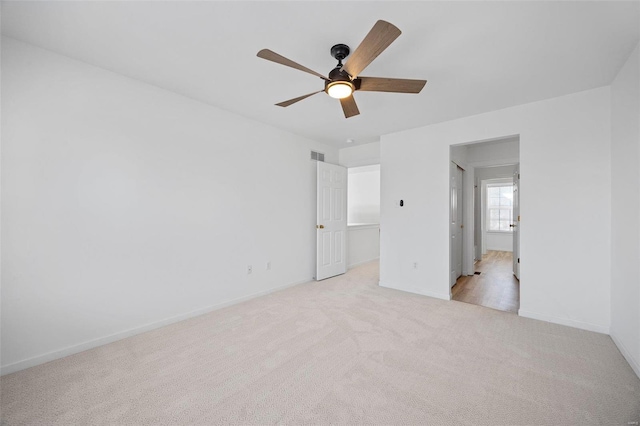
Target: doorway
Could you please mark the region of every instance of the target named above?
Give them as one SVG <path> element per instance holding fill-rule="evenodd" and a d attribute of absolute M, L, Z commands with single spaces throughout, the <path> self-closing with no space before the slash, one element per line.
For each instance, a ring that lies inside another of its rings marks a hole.
<path fill-rule="evenodd" d="M 463 221 L 463 176 L 464 170 L 452 160 L 450 163 L 450 254 L 450 287 L 454 286 L 458 278 L 462 275 L 463 249 L 463 237 L 462 230 L 464 226 Z"/>
<path fill-rule="evenodd" d="M 520 305 L 520 224 L 519 199 L 520 193 L 519 136 L 495 140 L 452 146 L 450 153 L 450 235 L 451 299 L 509 312 L 517 313 Z M 462 250 L 462 261 L 458 258 Z"/>
<path fill-rule="evenodd" d="M 380 164 L 368 165 L 348 168 L 347 222 L 347 265 L 349 269 L 379 259 L 380 255 Z"/>
<path fill-rule="evenodd" d="M 513 273 L 512 267 L 513 259 L 512 252 L 504 251 L 488 250 L 476 264 L 476 272 L 472 275 L 459 277 L 452 289 L 452 300 L 483 306 L 507 312 L 517 313 L 519 308 L 519 299 L 520 293 L 519 282 Z"/>

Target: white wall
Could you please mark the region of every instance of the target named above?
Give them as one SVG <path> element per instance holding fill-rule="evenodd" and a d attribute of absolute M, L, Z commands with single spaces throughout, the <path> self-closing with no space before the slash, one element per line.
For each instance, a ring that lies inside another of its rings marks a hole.
<path fill-rule="evenodd" d="M 486 244 L 486 250 L 502 251 L 513 252 L 513 234 L 508 233 L 485 232 Z"/>
<path fill-rule="evenodd" d="M 615 79 L 611 87 L 612 97 L 612 175 L 611 188 L 612 210 L 612 241 L 611 262 L 612 280 L 611 313 L 611 335 L 625 357 L 635 370 L 636 374 L 640 377 L 640 190 L 640 46 L 637 46 Z"/>
<path fill-rule="evenodd" d="M 508 164 L 517 163 L 519 156 L 519 137 L 511 137 L 506 139 L 482 143 L 468 145 L 468 153 L 467 155 L 469 164 L 476 167 L 497 166 Z"/>
<path fill-rule="evenodd" d="M 468 161 L 469 145 L 458 145 L 456 146 L 452 146 L 450 150 L 451 160 L 453 162 L 457 165 L 467 171 L 469 167 Z"/>
<path fill-rule="evenodd" d="M 379 225 L 375 224 L 357 225 L 348 226 L 347 241 L 347 264 L 349 268 L 374 260 L 379 258 L 380 251 L 379 246 Z"/>
<path fill-rule="evenodd" d="M 348 224 L 378 224 L 380 219 L 380 169 L 379 165 L 357 167 L 348 169 Z"/>
<path fill-rule="evenodd" d="M 450 145 L 474 142 L 516 135 L 520 135 L 521 207 L 521 315 L 608 333 L 610 322 L 610 128 L 610 89 L 604 87 L 592 90 L 383 136 L 381 142 L 381 285 L 445 299 L 449 299 L 448 276 L 448 174 Z M 399 209 L 392 204 L 395 199 L 405 199 L 406 207 Z M 571 219 L 571 226 L 557 219 L 558 215 Z M 417 270 L 412 267 L 413 261 L 418 263 Z"/>
<path fill-rule="evenodd" d="M 366 144 L 343 148 L 339 150 L 339 164 L 348 167 L 354 167 L 380 164 L 380 142 L 374 142 Z"/>
<path fill-rule="evenodd" d="M 137 81 L 3 37 L 2 46 L 2 196 L 2 372 L 10 372 L 208 310 L 224 304 L 311 279 L 315 260 L 315 164 L 309 160 L 310 148 L 324 152 L 328 162 L 338 163 L 337 150 Z M 248 264 L 253 265 L 253 274 L 247 275 Z"/>
<path fill-rule="evenodd" d="M 506 165 L 508 166 L 490 167 L 475 168 L 475 176 L 478 181 L 493 179 L 511 179 L 515 170 L 515 165 Z"/>

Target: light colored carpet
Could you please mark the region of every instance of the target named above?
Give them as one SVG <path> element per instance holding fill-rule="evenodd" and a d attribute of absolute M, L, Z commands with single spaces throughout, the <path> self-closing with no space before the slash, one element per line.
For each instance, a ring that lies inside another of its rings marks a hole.
<path fill-rule="evenodd" d="M 623 425 L 640 420 L 640 382 L 608 336 L 523 318 L 510 314 L 454 301 L 449 302 L 378 287 L 378 264 L 372 262 L 333 279 L 305 284 L 85 352 L 3 377 L 1 383 L 2 425 L 193 424 L 474 424 L 584 424 Z"/>

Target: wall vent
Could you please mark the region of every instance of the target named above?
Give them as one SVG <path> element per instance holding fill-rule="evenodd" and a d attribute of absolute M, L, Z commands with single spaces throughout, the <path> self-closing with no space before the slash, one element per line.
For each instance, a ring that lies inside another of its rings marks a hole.
<path fill-rule="evenodd" d="M 311 160 L 319 161 L 324 162 L 324 154 L 319 152 L 311 151 Z"/>

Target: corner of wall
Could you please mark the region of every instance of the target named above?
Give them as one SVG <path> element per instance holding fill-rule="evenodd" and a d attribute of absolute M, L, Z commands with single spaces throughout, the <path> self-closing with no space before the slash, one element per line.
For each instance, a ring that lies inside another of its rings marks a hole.
<path fill-rule="evenodd" d="M 622 341 L 617 335 L 614 330 L 611 330 L 610 335 L 614 343 L 637 376 L 640 378 L 640 361 L 636 360 L 633 356 L 630 350 L 626 347 Z"/>

